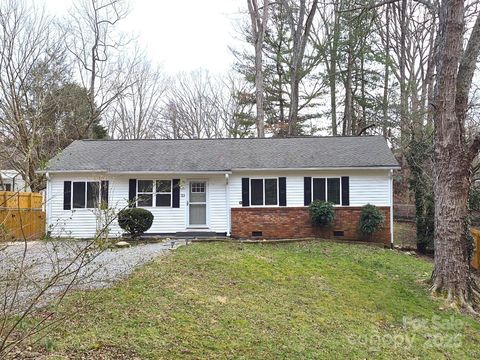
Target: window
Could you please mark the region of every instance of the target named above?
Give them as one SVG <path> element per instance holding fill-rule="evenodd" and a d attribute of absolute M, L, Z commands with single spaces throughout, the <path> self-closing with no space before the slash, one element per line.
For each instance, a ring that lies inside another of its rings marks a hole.
<path fill-rule="evenodd" d="M 72 200 L 73 208 L 95 208 L 98 206 L 100 199 L 100 182 L 96 181 L 83 181 L 81 182 L 72 182 Z"/>
<path fill-rule="evenodd" d="M 140 207 L 171 207 L 172 197 L 172 180 L 137 180 L 137 206 Z"/>
<path fill-rule="evenodd" d="M 87 182 L 87 208 L 95 208 L 97 207 L 99 203 L 100 193 L 100 189 L 99 182 Z"/>
<path fill-rule="evenodd" d="M 277 205 L 278 193 L 277 195 L 278 190 L 277 179 L 265 179 L 265 205 Z"/>
<path fill-rule="evenodd" d="M 263 179 L 252 179 L 251 182 L 251 205 L 263 205 Z"/>
<path fill-rule="evenodd" d="M 254 206 L 256 205 L 260 206 L 265 205 L 278 205 L 278 178 L 268 178 L 266 179 L 251 179 L 251 190 L 250 188 L 251 195 L 251 199 L 250 203 Z"/>
<path fill-rule="evenodd" d="M 205 193 L 205 187 L 206 183 L 204 182 L 195 182 L 191 184 L 191 192 L 194 193 Z"/>
<path fill-rule="evenodd" d="M 340 178 L 328 178 L 327 181 L 327 201 L 331 202 L 335 204 L 340 204 Z"/>
<path fill-rule="evenodd" d="M 153 180 L 138 180 L 137 185 L 137 206 L 142 207 L 152 207 L 153 205 Z"/>
<path fill-rule="evenodd" d="M 170 207 L 171 205 L 172 193 L 172 181 L 170 180 L 157 180 L 156 183 L 156 206 L 159 207 Z"/>
<path fill-rule="evenodd" d="M 325 178 L 313 178 L 312 180 L 313 184 L 313 188 L 312 192 L 313 196 L 313 200 L 318 200 L 325 201 L 326 198 L 325 193 L 326 189 Z"/>
<path fill-rule="evenodd" d="M 312 178 L 312 190 L 313 200 L 329 201 L 338 206 L 341 202 L 341 185 L 340 178 Z"/>

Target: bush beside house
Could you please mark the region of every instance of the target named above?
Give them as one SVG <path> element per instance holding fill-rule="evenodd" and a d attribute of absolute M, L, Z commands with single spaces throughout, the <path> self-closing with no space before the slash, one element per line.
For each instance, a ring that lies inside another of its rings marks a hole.
<path fill-rule="evenodd" d="M 364 206 L 363 205 L 362 209 L 359 222 L 359 226 L 362 233 L 370 236 L 374 233 L 380 230 L 383 226 L 385 219 L 384 214 L 378 209 L 380 208 L 370 204 L 368 204 Z"/>
<path fill-rule="evenodd" d="M 333 204 L 329 202 L 314 200 L 309 206 L 309 211 L 313 226 L 318 227 L 326 227 L 332 225 L 335 216 Z"/>
<path fill-rule="evenodd" d="M 153 222 L 154 217 L 152 213 L 146 209 L 140 208 L 129 208 L 121 210 L 118 214 L 118 223 L 121 228 L 127 232 L 133 237 L 139 237 L 151 227 Z"/>

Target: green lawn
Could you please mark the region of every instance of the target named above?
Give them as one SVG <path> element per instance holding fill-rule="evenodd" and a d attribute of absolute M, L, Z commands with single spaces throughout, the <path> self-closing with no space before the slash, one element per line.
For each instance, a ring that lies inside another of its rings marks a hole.
<path fill-rule="evenodd" d="M 54 356 L 84 355 L 114 357 L 166 358 L 220 359 L 231 358 L 256 359 L 331 359 L 335 358 L 364 359 L 368 358 L 405 359 L 417 358 L 480 359 L 480 323 L 452 311 L 441 311 L 443 303 L 430 297 L 425 284 L 432 266 L 429 262 L 394 251 L 361 245 L 341 244 L 329 242 L 314 242 L 277 245 L 216 243 L 198 244 L 180 248 L 167 257 L 161 258 L 137 271 L 131 278 L 107 290 L 76 293 L 67 300 L 59 314 L 79 314 L 42 342 Z M 404 316 L 414 320 L 403 324 Z"/>

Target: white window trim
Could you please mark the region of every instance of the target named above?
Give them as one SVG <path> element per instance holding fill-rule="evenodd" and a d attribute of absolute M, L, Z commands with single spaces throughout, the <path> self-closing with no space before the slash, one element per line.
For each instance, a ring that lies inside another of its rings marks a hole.
<path fill-rule="evenodd" d="M 137 207 L 142 208 L 172 208 L 173 198 L 173 179 L 154 179 L 156 180 L 148 179 L 138 179 L 136 182 L 136 200 L 135 202 Z M 156 201 L 156 194 L 170 194 L 170 204 L 167 206 L 157 206 Z M 157 181 L 170 181 L 170 192 L 157 192 L 156 189 L 157 185 Z M 152 206 L 139 206 L 138 202 L 140 195 L 152 195 Z M 152 192 L 139 192 L 139 181 L 152 181 Z"/>
<path fill-rule="evenodd" d="M 250 207 L 279 207 L 279 177 L 256 177 L 254 178 L 250 178 L 249 187 L 249 193 Z M 268 179 L 276 179 L 277 189 L 276 193 L 277 193 L 277 200 L 275 205 L 265 205 L 265 180 L 267 180 Z M 262 188 L 262 205 L 253 205 L 252 202 L 252 180 L 262 180 L 263 185 Z"/>
<path fill-rule="evenodd" d="M 313 197 L 314 192 L 313 189 L 313 180 L 316 179 L 325 179 L 325 201 L 329 202 L 328 201 L 328 183 L 327 179 L 339 179 L 340 186 L 339 191 L 339 195 L 340 203 L 338 204 L 333 204 L 334 207 L 339 207 L 344 206 L 343 203 L 342 184 L 342 180 L 341 176 L 322 176 L 318 177 L 312 177 L 310 187 L 311 185 L 311 190 L 312 202 L 316 200 Z"/>
<path fill-rule="evenodd" d="M 91 208 L 87 207 L 88 201 L 87 194 L 88 186 L 87 188 L 87 183 L 91 182 L 93 183 L 94 182 L 98 183 L 98 195 L 97 204 L 101 204 L 101 181 L 97 180 L 74 180 L 76 181 L 71 181 L 71 210 L 89 210 L 98 208 L 98 206 L 96 207 Z M 74 183 L 83 183 L 81 182 L 85 183 L 85 200 L 84 207 L 78 208 L 74 207 L 74 203 L 73 198 L 74 194 L 73 187 Z"/>

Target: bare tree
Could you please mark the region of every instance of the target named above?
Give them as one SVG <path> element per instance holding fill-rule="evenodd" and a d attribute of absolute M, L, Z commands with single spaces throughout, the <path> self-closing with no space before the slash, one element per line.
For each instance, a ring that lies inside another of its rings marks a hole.
<path fill-rule="evenodd" d="M 253 106 L 254 102 L 251 96 L 251 88 L 250 83 L 232 73 L 228 73 L 220 83 L 221 92 L 217 104 L 219 117 L 222 121 L 226 137 L 240 138 L 253 136 L 252 126 L 255 124 L 253 112 Z"/>
<path fill-rule="evenodd" d="M 340 24 L 340 15 L 341 1 L 334 1 L 330 7 L 327 1 L 322 1 L 322 3 L 318 10 L 321 20 L 321 24 L 312 32 L 315 39 L 316 48 L 326 48 L 321 54 L 323 59 L 328 77 L 328 81 L 330 89 L 331 132 L 333 136 L 337 136 L 337 128 L 338 124 L 337 119 L 337 80 L 338 76 L 337 65 L 339 54 L 340 37 L 341 33 Z M 323 31 L 324 39 L 321 35 L 321 29 Z"/>
<path fill-rule="evenodd" d="M 44 10 L 22 1 L 9 0 L 1 3 L 0 10 L 0 141 L 6 149 L 2 153 L 3 161 L 18 170 L 34 191 L 42 187 L 41 178 L 35 173 L 40 162 L 45 160 L 42 151 L 42 147 L 49 128 L 45 126 L 45 111 L 52 92 L 60 86 L 61 79 L 68 72 L 63 66 L 63 50 L 58 46 L 59 42 L 51 25 L 52 20 L 45 15 Z"/>
<path fill-rule="evenodd" d="M 400 100 L 399 108 L 400 118 L 398 125 L 400 134 L 399 148 L 407 147 L 411 135 L 416 131 L 414 127 L 421 128 L 427 122 L 428 110 L 427 106 L 429 94 L 433 91 L 434 45 L 436 35 L 437 23 L 436 13 L 429 5 L 425 5 L 419 2 L 406 2 L 402 1 L 388 5 L 382 17 L 377 20 L 377 28 L 387 56 L 386 69 L 386 77 L 391 73 L 399 84 Z"/>
<path fill-rule="evenodd" d="M 164 117 L 169 125 L 167 126 L 171 131 L 174 138 L 215 138 L 222 137 L 224 130 L 219 114 L 218 105 L 222 90 L 219 86 L 219 83 L 213 79 L 209 72 L 204 70 L 197 70 L 190 73 L 180 73 L 174 79 L 170 80 L 170 84 L 165 108 Z"/>
<path fill-rule="evenodd" d="M 88 100 L 90 105 L 89 120 L 82 130 L 81 135 L 86 136 L 93 125 L 99 121 L 100 117 L 108 108 L 133 82 L 130 76 L 130 71 L 138 61 L 138 56 L 129 57 L 124 55 L 133 39 L 118 31 L 118 24 L 128 15 L 128 8 L 124 0 L 81 0 L 75 2 L 65 22 L 65 45 L 72 57 L 77 70 L 77 74 L 83 87 L 87 88 Z"/>
<path fill-rule="evenodd" d="M 159 68 L 154 66 L 148 61 L 144 61 L 139 63 L 131 69 L 131 76 L 132 82 L 113 103 L 108 122 L 110 125 L 112 135 L 122 139 L 131 139 L 154 138 L 155 134 L 162 109 L 162 103 L 166 88 L 166 81 L 164 76 Z"/>
<path fill-rule="evenodd" d="M 155 129 L 155 136 L 161 138 L 213 138 L 236 137 L 248 137 L 253 135 L 253 127 L 255 123 L 253 108 L 255 102 L 251 93 L 252 88 L 250 83 L 235 76 L 231 73 L 215 76 L 211 75 L 208 71 L 199 69 L 190 73 L 181 73 L 170 79 L 163 108 L 161 121 L 156 122 Z"/>
<path fill-rule="evenodd" d="M 255 48 L 255 85 L 256 99 L 257 137 L 265 137 L 264 126 L 264 87 L 263 64 L 262 60 L 263 54 L 263 47 L 265 32 L 267 27 L 267 23 L 269 15 L 269 0 L 263 0 L 263 6 L 259 7 L 257 0 L 247 0 L 249 13 L 251 20 L 251 32 L 252 42 Z"/>
<path fill-rule="evenodd" d="M 296 135 L 296 127 L 298 114 L 299 98 L 299 84 L 304 75 L 303 68 L 304 55 L 312 26 L 314 17 L 317 10 L 318 0 L 313 0 L 307 10 L 306 0 L 300 0 L 297 10 L 289 0 L 283 0 L 285 5 L 289 9 L 290 17 L 290 24 L 293 36 L 293 46 L 290 66 L 291 70 L 291 96 L 289 116 L 289 122 L 288 135 Z"/>

